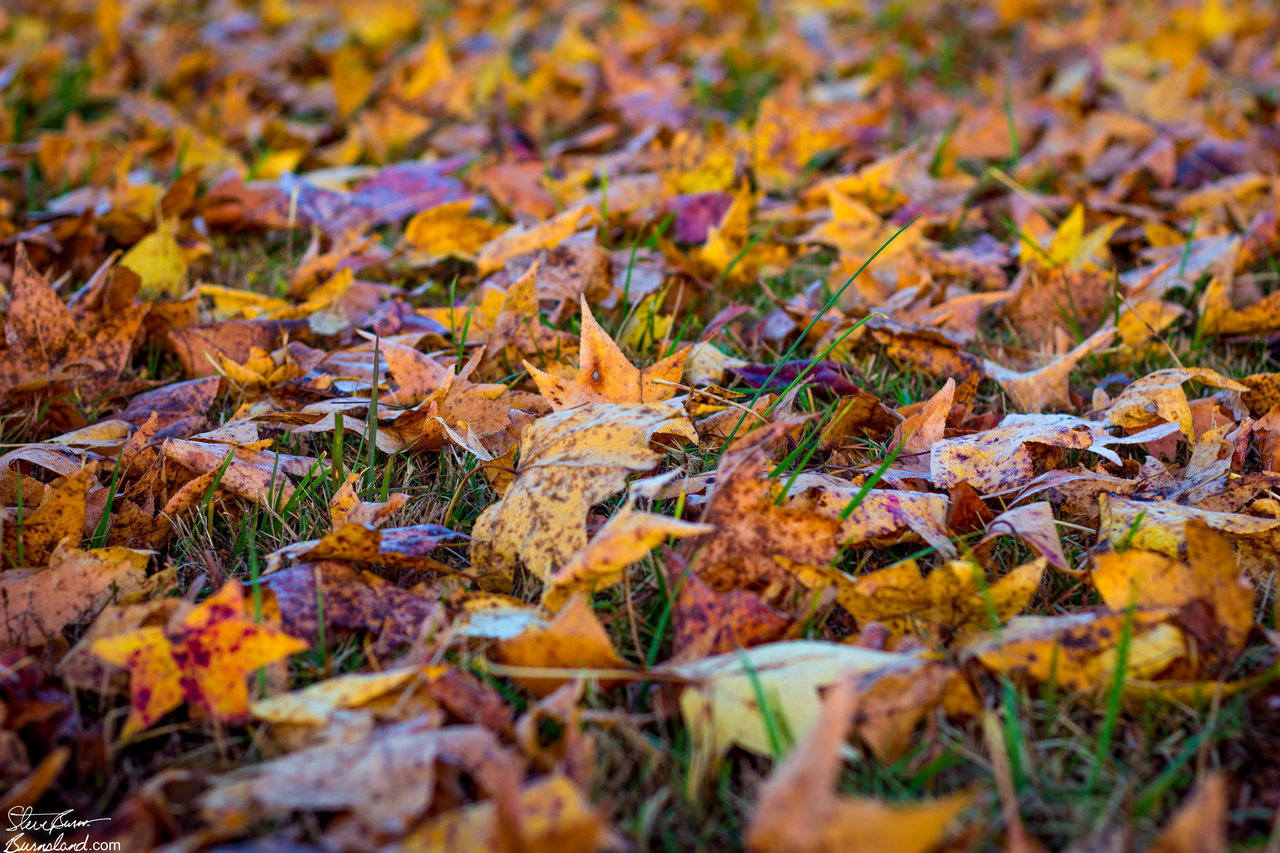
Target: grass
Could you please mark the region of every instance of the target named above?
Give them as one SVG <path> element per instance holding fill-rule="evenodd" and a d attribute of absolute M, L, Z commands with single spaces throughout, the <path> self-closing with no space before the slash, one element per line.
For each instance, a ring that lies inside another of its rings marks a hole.
<path fill-rule="evenodd" d="M 1193 784 L 1200 767 L 1225 767 L 1240 772 L 1259 761 L 1253 750 L 1276 748 L 1267 718 L 1244 695 L 1225 699 L 1215 708 L 1124 707 L 1115 681 L 1101 704 L 1094 695 L 1022 688 L 1007 680 L 991 683 L 985 695 L 1000 697 L 997 711 L 1026 831 L 1055 849 L 1078 839 L 1082 827 L 1101 836 L 1122 831 L 1138 845 L 1150 840 Z M 362 500 L 384 499 L 387 483 L 412 498 L 394 522 L 446 521 L 464 531 L 496 497 L 465 453 L 447 449 L 432 458 L 375 453 L 373 427 L 356 442 L 339 432 L 325 437 L 286 436 L 281 451 L 328 458 L 333 476 L 311 476 L 298 483 L 295 498 L 268 511 L 221 499 L 212 487 L 171 548 L 174 561 L 187 584 L 207 570 L 206 554 L 224 555 L 228 575 L 254 582 L 264 553 L 328 531 L 327 504 L 345 471 L 360 473 L 357 490 Z M 625 705 L 635 718 L 592 728 L 598 759 L 593 792 L 615 817 L 615 827 L 641 850 L 722 850 L 737 846 L 743 819 L 771 766 L 769 760 L 734 750 L 718 770 L 709 788 L 686 796 L 691 755 L 689 733 L 670 712 L 671 696 L 664 688 L 629 685 L 590 699 L 588 708 L 604 713 Z M 862 751 L 846 765 L 839 786 L 844 793 L 907 801 L 972 787 L 979 793 L 974 809 L 986 820 L 976 850 L 999 849 L 1005 828 L 980 720 L 958 723 L 936 716 L 904 758 L 887 764 Z M 600 597 L 596 606 L 622 654 L 638 664 L 651 664 L 669 655 L 671 604 L 680 587 L 670 588 L 651 559 L 630 572 L 632 613 L 618 590 Z M 151 732 L 125 774 L 143 774 L 146 765 L 198 764 L 230 769 L 254 754 L 254 731 L 208 743 L 195 723 L 179 723 Z M 898 405 L 927 399 L 938 383 L 918 374 L 902 372 L 880 354 L 853 357 L 869 392 Z M 293 663 L 294 685 L 371 665 L 357 639 L 328 637 Z M 1050 615 L 1093 603 L 1089 588 L 1077 580 L 1052 574 L 1033 605 L 1033 612 Z M 1263 347 L 1207 349 L 1193 361 L 1233 375 L 1275 366 Z M 920 552 L 916 545 L 845 554 L 840 567 L 856 575 Z M 776 468 L 781 483 L 801 469 L 822 470 L 826 463 L 812 440 L 802 440 Z M 1135 376 L 1191 354 L 1192 337 L 1175 330 L 1165 352 L 1157 349 L 1129 368 Z M 718 454 L 714 447 L 679 450 L 679 466 L 690 476 L 714 469 Z M 1231 815 L 1237 833 L 1264 840 L 1271 817 L 1247 808 Z M 1021 546 L 1007 539 L 989 557 L 996 569 L 1016 565 L 1028 556 Z M 776 754 L 786 751 L 785 722 L 774 718 L 768 696 L 759 696 Z M 866 461 L 891 465 L 895 455 L 883 444 L 868 443 L 860 453 Z M 1105 358 L 1075 383 L 1086 387 L 1119 367 Z M 999 388 L 985 381 L 979 390 L 979 407 L 1001 407 Z M 1072 559 L 1087 546 L 1078 533 L 1064 528 L 1063 543 Z M 279 273 L 264 259 L 253 281 L 271 288 Z M 796 401 L 802 411 L 825 411 L 830 404 L 804 393 Z M 761 346 L 737 353 L 746 358 L 786 360 Z M 628 624 L 633 618 L 641 647 L 635 649 Z"/>
<path fill-rule="evenodd" d="M 1204 767 L 1248 768 L 1258 761 L 1251 749 L 1275 748 L 1267 721 L 1246 697 L 1231 697 L 1213 708 L 1124 707 L 1115 681 L 1101 704 L 1096 697 L 1053 689 L 1029 690 L 1006 680 L 992 684 L 986 695 L 999 697 L 998 711 L 1025 830 L 1053 848 L 1075 841 L 1083 826 L 1100 835 L 1122 830 L 1138 844 L 1151 839 Z M 375 418 L 357 442 L 340 429 L 326 437 L 283 436 L 280 451 L 328 458 L 332 475 L 303 478 L 293 499 L 266 511 L 219 498 L 211 487 L 170 550 L 186 584 L 207 570 L 207 554 L 224 555 L 227 574 L 254 583 L 264 554 L 297 540 L 317 537 L 328 531 L 327 504 L 346 472 L 360 473 L 357 491 L 363 500 L 384 500 L 388 486 L 412 497 L 394 523 L 446 522 L 464 531 L 496 497 L 465 453 L 447 449 L 432 458 L 376 453 Z M 591 729 L 599 753 L 594 792 L 613 812 L 617 829 L 643 850 L 726 849 L 737 845 L 745 815 L 769 769 L 768 760 L 734 750 L 707 789 L 686 797 L 691 751 L 688 731 L 669 712 L 670 696 L 662 687 L 618 687 L 634 719 Z M 973 786 L 980 793 L 975 807 L 987 820 L 977 849 L 999 849 L 1004 824 L 980 722 L 957 723 L 938 717 L 903 759 L 886 764 L 865 753 L 847 763 L 839 785 L 844 793 L 908 801 Z M 598 612 L 624 656 L 639 664 L 651 664 L 669 655 L 671 605 L 676 594 L 651 559 L 631 571 L 632 613 L 617 590 L 597 600 Z M 1209 366 L 1231 376 L 1278 367 L 1263 344 L 1220 347 L 1195 339 L 1189 327 L 1174 327 L 1163 342 L 1126 367 L 1110 355 L 1082 367 L 1072 384 L 1086 388 L 1120 370 L 1134 377 L 1178 362 Z M 190 722 L 152 731 L 135 774 L 148 763 L 235 767 L 255 750 L 253 733 L 222 738 L 215 750 Z M 929 398 L 939 383 L 918 373 L 904 372 L 880 354 L 848 356 L 830 348 L 833 357 L 849 359 L 873 394 L 897 406 Z M 324 637 L 317 647 L 293 663 L 295 685 L 370 665 L 357 639 Z M 213 280 L 234 275 L 269 293 L 280 286 L 286 261 L 281 251 L 220 261 Z M 1050 575 L 1032 611 L 1048 616 L 1095 603 L 1089 587 L 1073 578 Z M 773 472 L 788 486 L 800 470 L 824 470 L 815 435 L 796 444 Z M 920 552 L 914 545 L 851 553 L 837 562 L 855 575 Z M 714 447 L 680 449 L 676 461 L 690 476 L 714 469 L 719 454 Z M 1247 809 L 1231 815 L 1238 834 L 1268 838 L 1269 816 Z M 997 568 L 1016 565 L 1027 557 L 1024 547 L 1005 539 L 989 557 Z M 777 754 L 786 750 L 785 723 L 773 717 L 768 696 L 758 698 Z M 854 453 L 883 470 L 895 460 L 889 446 L 869 442 Z M 763 342 L 736 353 L 747 359 L 782 363 L 795 351 L 774 352 Z M 1003 409 L 1002 394 L 993 382 L 981 383 L 977 407 Z M 1064 528 L 1063 544 L 1072 560 L 1087 548 L 1087 538 Z M 771 282 L 780 298 L 799 291 L 803 273 Z M 799 410 L 827 412 L 831 405 L 809 393 L 798 396 Z M 597 694 L 588 705 L 601 712 L 617 709 L 620 697 Z M 210 415 L 215 423 L 230 416 L 230 403 Z M 599 318 L 613 335 L 624 319 Z M 632 619 L 642 646 L 634 648 L 629 623 Z M 627 353 L 641 362 L 653 353 Z"/>
<path fill-rule="evenodd" d="M 1084 694 L 1063 690 L 1055 683 L 1031 690 L 1010 680 L 979 677 L 991 702 L 1025 830 L 1054 850 L 1087 838 L 1117 838 L 1138 850 L 1150 842 L 1203 772 L 1221 767 L 1261 788 L 1280 788 L 1270 757 L 1280 752 L 1280 711 L 1267 698 L 1241 694 L 1201 707 L 1127 702 L 1118 677 Z M 186 588 L 212 567 L 250 584 L 260 614 L 262 559 L 276 548 L 329 531 L 327 505 L 347 472 L 355 472 L 361 500 L 383 500 L 392 489 L 412 498 L 393 523 L 437 522 L 466 531 L 496 496 L 467 454 L 451 449 L 419 457 L 377 451 L 377 388 L 370 392 L 367 432 L 346 437 L 341 414 L 331 437 L 283 436 L 278 450 L 327 458 L 332 477 L 318 472 L 297 482 L 294 498 L 263 509 L 218 495 L 216 480 L 204 495 L 199 511 L 182 520 L 168 554 Z M 612 814 L 614 828 L 639 850 L 722 850 L 740 847 L 744 818 L 773 765 L 769 759 L 733 750 L 705 789 L 688 792 L 693 746 L 663 685 L 627 684 L 608 694 L 591 692 L 585 705 L 597 756 L 591 794 Z M 996 772 L 981 719 L 959 722 L 935 715 L 903 758 L 889 763 L 854 748 L 838 782 L 841 792 L 906 802 L 972 787 L 981 828 L 976 850 L 1003 850 L 1007 825 L 996 794 Z M 105 811 L 160 767 L 231 769 L 258 756 L 258 731 L 220 732 L 211 740 L 200 722 L 179 721 L 153 730 L 123 757 L 119 772 L 80 792 L 75 807 Z M 1280 359 L 1265 342 L 1230 344 L 1200 337 L 1190 316 L 1167 330 L 1153 346 L 1129 359 L 1116 351 L 1086 360 L 1073 376 L 1073 387 L 1086 392 L 1118 375 L 1131 378 L 1181 363 L 1214 369 L 1229 377 L 1280 369 Z M 656 555 L 630 570 L 628 595 L 619 588 L 597 596 L 595 610 L 628 662 L 649 666 L 670 655 L 672 606 L 684 577 L 669 585 Z M 213 255 L 194 271 L 209 282 L 283 295 L 301 248 L 292 236 L 249 241 L 215 238 Z M 17 142 L 93 109 L 84 67 L 72 64 L 56 76 L 53 96 L 42 102 L 16 87 L 7 94 Z M 816 358 L 847 360 L 857 369 L 866 390 L 896 407 L 928 399 L 942 383 L 921 373 L 903 370 L 880 353 L 845 352 L 838 339 Z M 904 53 L 912 75 L 931 76 L 947 91 L 959 90 L 981 51 L 968 34 L 943 33 L 940 45 L 883 39 L 880 51 Z M 736 116 L 751 116 L 782 79 L 780 72 L 733 57 L 719 82 L 709 82 L 695 94 L 697 105 Z M 318 646 L 292 661 L 292 685 L 304 685 L 336 673 L 370 669 L 372 662 L 358 638 L 321 635 Z M 830 268 L 831 252 L 817 249 L 768 282 L 768 289 L 739 294 L 759 317 L 799 293 Z M 1097 604 L 1093 589 L 1078 579 L 1051 572 L 1033 602 L 1031 614 L 1052 616 Z M 802 341 L 844 291 L 840 287 L 791 345 L 731 339 L 736 355 L 753 362 L 780 365 L 798 352 Z M 785 493 L 803 470 L 836 470 L 819 449 L 816 430 L 794 445 L 773 471 Z M 917 554 L 927 567 L 940 558 L 914 544 L 870 551 L 842 552 L 836 564 L 855 576 Z M 1231 811 L 1232 834 L 1251 850 L 1275 841 L 1271 811 L 1250 804 Z M 846 452 L 875 471 L 844 511 L 850 514 L 897 457 L 885 443 L 866 440 Z M 13 412 L 0 418 L 0 440 L 13 445 L 40 435 L 44 408 Z M 789 747 L 788 729 L 752 672 L 752 681 L 775 758 Z M 155 350 L 124 378 L 172 382 L 181 372 L 170 357 Z M 706 446 L 673 451 L 672 457 L 687 476 L 714 470 L 721 450 Z M 601 237 L 607 247 L 652 247 L 669 221 L 632 233 L 620 228 Z M 987 560 L 998 573 L 1028 559 L 1026 547 L 1007 538 L 997 544 Z M 1018 138 L 1013 100 L 1004 100 L 1012 170 L 1033 141 Z M 472 666 L 469 670 L 525 711 L 528 697 L 511 683 Z M 988 379 L 978 388 L 978 411 L 1012 409 L 997 385 Z M 1063 527 L 1063 546 L 1072 562 L 1093 546 L 1091 536 Z M 55 192 L 28 173 L 25 207 L 39 209 Z M 907 3 L 886 4 L 874 26 L 890 32 L 906 16 Z M 798 411 L 827 414 L 831 404 L 810 392 L 796 397 Z M 980 344 L 1024 345 L 1016 330 L 996 328 Z M 767 392 L 781 394 L 800 383 L 805 373 L 781 389 L 771 387 L 777 367 L 761 387 L 748 392 L 748 406 Z M 1075 339 L 1085 336 L 1075 304 L 1058 306 Z M 85 420 L 96 419 L 102 400 L 77 400 L 72 408 Z M 236 406 L 223 396 L 210 414 L 211 425 L 227 421 Z M 939 171 L 955 122 L 937 143 L 931 168 Z M 1172 296 L 1191 309 L 1204 278 Z M 698 336 L 697 322 L 679 326 L 670 347 Z M 111 532 L 106 514 L 88 541 L 101 546 Z M 396 270 L 410 288 L 433 284 L 414 271 Z M 962 245 L 972 234 L 936 234 L 942 246 Z M 623 315 L 598 318 L 612 335 L 626 324 Z M 644 363 L 661 356 L 650 336 L 647 352 L 627 354 Z M 102 716 L 96 700 L 79 696 L 86 716 Z M 1122 667 L 1132 635 L 1128 619 L 1118 654 Z M 116 500 L 119 465 L 112 473 L 106 504 Z M 453 305 L 457 279 L 446 288 L 434 282 Z M 1258 274 L 1274 274 L 1275 260 L 1267 256 Z M 663 508 L 679 517 L 684 497 Z M 719 309 L 730 300 L 717 292 L 709 297 Z M 603 722 L 622 707 L 631 717 Z M 837 618 L 829 607 L 811 621 Z M 471 311 L 461 322 L 465 342 Z"/>

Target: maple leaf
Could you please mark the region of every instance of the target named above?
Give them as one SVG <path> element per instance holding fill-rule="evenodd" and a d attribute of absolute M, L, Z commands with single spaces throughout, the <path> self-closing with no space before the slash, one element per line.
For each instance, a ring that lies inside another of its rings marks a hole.
<path fill-rule="evenodd" d="M 1064 688 L 1072 690 L 1097 690 L 1114 682 L 1118 660 L 1117 648 L 1128 621 L 1130 641 L 1124 660 L 1124 679 L 1151 678 L 1186 656 L 1187 648 L 1182 632 L 1167 623 L 1168 610 L 1139 610 L 1131 614 L 1104 611 L 1072 613 L 1060 616 L 1021 616 L 1013 618 L 1000 632 L 973 636 L 959 647 L 963 659 L 974 658 L 994 672 L 1018 675 L 1042 683 L 1053 679 Z"/>
<path fill-rule="evenodd" d="M 270 574 L 263 580 L 265 613 L 271 605 L 278 611 L 281 627 L 290 635 L 317 641 L 321 635 L 361 630 L 376 633 L 378 648 L 393 648 L 415 639 L 436 608 L 436 602 L 398 586 L 368 571 L 359 571 L 340 561 L 318 561 L 295 565 Z"/>
<path fill-rule="evenodd" d="M 725 454 L 717 469 L 717 483 L 702 520 L 716 529 L 704 541 L 694 540 L 688 549 L 693 556 L 691 568 L 710 581 L 715 575 L 717 566 L 731 559 L 746 560 L 758 566 L 769 564 L 774 554 L 813 562 L 830 561 L 836 554 L 836 534 L 840 527 L 840 520 L 803 508 L 777 506 L 774 500 L 782 484 L 764 477 L 768 446 L 795 424 L 779 423 L 757 430 L 748 442 Z"/>
<path fill-rule="evenodd" d="M 637 370 L 598 323 L 591 312 L 584 294 L 581 298 L 582 326 L 579 366 L 575 380 L 569 381 L 543 371 L 525 361 L 524 365 L 535 381 L 541 394 L 550 402 L 554 411 L 561 411 L 589 403 L 656 403 L 672 398 L 678 390 L 674 385 L 679 380 L 692 346 L 687 346 L 643 370 Z"/>
<path fill-rule="evenodd" d="M 587 545 L 585 521 L 589 508 L 625 487 L 627 473 L 649 469 L 662 457 L 648 447 L 655 436 L 664 435 L 694 439 L 692 428 L 677 409 L 662 405 L 634 405 L 594 404 L 547 415 L 525 429 L 521 437 L 520 459 L 515 478 L 502 500 L 483 511 L 473 527 L 472 561 L 478 569 L 501 571 L 507 578 L 518 563 L 524 563 L 537 578 L 544 580 Z"/>
<path fill-rule="evenodd" d="M 893 639 L 905 634 L 914 635 L 935 646 L 991 627 L 992 621 L 1003 621 L 1023 611 L 1040 586 L 1046 564 L 1043 558 L 1014 569 L 988 585 L 981 567 L 970 562 L 952 561 L 924 574 L 914 559 L 852 579 L 829 567 L 791 564 L 787 567 L 808 586 L 821 588 L 829 584 L 836 586 L 836 601 L 851 614 L 861 627 L 875 622 L 887 628 Z"/>
<path fill-rule="evenodd" d="M 116 597 L 125 598 L 141 591 L 146 583 L 146 569 L 151 553 L 123 548 L 108 548 L 85 551 L 61 545 L 51 554 L 47 568 L 36 571 L 12 570 L 0 572 L 0 647 L 42 645 L 56 636 L 64 626 L 101 607 L 109 600 Z"/>
<path fill-rule="evenodd" d="M 811 509 L 839 522 L 839 541 L 853 548 L 877 548 L 902 542 L 926 542 L 948 557 L 955 556 L 955 547 L 950 541 L 946 526 L 947 496 L 932 493 L 875 489 L 868 490 L 855 504 L 855 499 L 863 489 L 845 481 L 833 481 L 827 477 L 823 482 L 792 499 L 787 506 L 796 509 Z"/>
<path fill-rule="evenodd" d="M 187 701 L 217 721 L 234 722 L 243 719 L 250 712 L 246 676 L 260 667 L 308 648 L 307 643 L 245 617 L 244 597 L 240 585 L 233 580 L 170 628 L 144 627 L 125 633 L 96 640 L 91 647 L 94 655 L 131 671 L 131 710 L 120 736 L 125 739 L 155 724 L 163 716 Z"/>
<path fill-rule="evenodd" d="M 695 573 L 687 572 L 668 581 L 668 588 L 676 587 L 679 591 L 672 612 L 672 662 L 696 660 L 780 639 L 792 623 L 792 618 L 765 604 L 756 594 L 744 589 L 733 589 L 723 592 L 713 589 Z"/>
<path fill-rule="evenodd" d="M 17 518 L 3 528 L 3 545 L 4 561 L 15 566 L 42 566 L 57 544 L 67 538 L 77 544 L 84 534 L 88 493 L 96 484 L 97 463 L 91 462 L 73 473 L 57 486 L 37 508 L 24 518 Z"/>
<path fill-rule="evenodd" d="M 1233 392 L 1247 392 L 1249 387 L 1206 368 L 1172 368 L 1153 372 L 1129 385 L 1111 404 L 1107 411 L 1107 417 L 1114 424 L 1131 429 L 1143 429 L 1162 422 L 1177 424 L 1189 439 L 1196 438 L 1190 405 L 1182 385 L 1186 382 L 1193 380 Z"/>
<path fill-rule="evenodd" d="M 1267 578 L 1280 562 L 1280 518 L 1199 509 L 1168 501 L 1131 499 L 1120 495 L 1103 493 L 1097 497 L 1100 519 L 1099 539 L 1126 543 L 1131 547 L 1155 551 L 1171 556 L 1177 556 L 1186 544 L 1186 524 L 1197 519 L 1232 540 L 1238 550 L 1238 556 L 1244 569 L 1260 578 Z"/>
<path fill-rule="evenodd" d="M 47 280 L 32 266 L 25 246 L 20 242 L 15 253 L 11 295 L 5 322 L 7 344 L 0 351 L 0 394 L 9 395 L 23 391 L 38 391 L 64 382 L 74 389 L 105 388 L 115 382 L 125 366 L 135 337 L 148 311 L 148 305 L 134 303 L 135 288 L 115 298 L 126 303 L 114 311 L 103 311 L 101 316 L 90 316 L 82 304 L 78 317 L 64 304 Z"/>
<path fill-rule="evenodd" d="M 627 506 L 622 509 L 599 531 L 586 548 L 557 569 L 548 577 L 542 604 L 554 612 L 576 591 L 599 591 L 620 583 L 626 566 L 645 557 L 653 548 L 667 540 L 709 533 L 714 529 L 711 525 L 691 523 L 655 514 L 638 512 Z"/>
<path fill-rule="evenodd" d="M 1134 550 L 1097 556 L 1090 579 L 1107 606 L 1117 611 L 1133 604 L 1142 607 L 1179 609 L 1181 627 L 1199 641 L 1204 651 L 1230 662 L 1242 649 L 1253 626 L 1255 591 L 1253 584 L 1242 574 L 1230 541 L 1198 517 L 1186 522 L 1185 535 L 1189 557 L 1186 564 L 1157 552 Z"/>

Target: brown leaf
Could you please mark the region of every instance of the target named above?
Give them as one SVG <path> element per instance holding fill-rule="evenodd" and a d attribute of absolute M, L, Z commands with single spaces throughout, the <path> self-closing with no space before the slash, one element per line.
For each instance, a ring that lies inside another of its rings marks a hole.
<path fill-rule="evenodd" d="M 12 570 L 0 573 L 0 648 L 43 645 L 57 635 L 63 627 L 100 608 L 116 597 L 125 597 L 142 590 L 151 556 L 149 552 L 117 548 L 96 549 L 85 551 L 63 544 L 50 555 L 48 567 L 38 570 Z"/>
<path fill-rule="evenodd" d="M 12 566 L 43 566 L 60 541 L 68 538 L 71 546 L 78 545 L 85 532 L 87 499 L 91 488 L 96 484 L 97 462 L 91 462 L 65 479 L 61 485 L 49 491 L 36 509 L 24 518 L 15 519 L 3 528 L 3 550 L 5 562 Z"/>

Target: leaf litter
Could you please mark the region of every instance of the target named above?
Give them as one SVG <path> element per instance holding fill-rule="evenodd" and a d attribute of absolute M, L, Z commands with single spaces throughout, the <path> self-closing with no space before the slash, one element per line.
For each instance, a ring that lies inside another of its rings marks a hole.
<path fill-rule="evenodd" d="M 178 4 L 125 0 L 48 4 L 19 0 L 0 10 L 0 303 L 0 801 L 94 819 L 92 838 L 140 849 L 293 849 L 1217 850 L 1274 847 L 1280 797 L 1275 582 L 1280 546 L 1280 307 L 1276 15 L 1266 1 L 1162 0 L 1140 10 L 1094 0 L 889 3 L 463 3 L 440 9 L 384 0 Z"/>

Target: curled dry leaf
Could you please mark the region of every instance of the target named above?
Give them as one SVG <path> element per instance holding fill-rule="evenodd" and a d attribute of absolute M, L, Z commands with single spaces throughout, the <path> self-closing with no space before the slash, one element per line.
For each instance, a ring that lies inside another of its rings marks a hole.
<path fill-rule="evenodd" d="M 1191 441 L 1196 438 L 1191 409 L 1183 384 L 1191 380 L 1232 392 L 1248 392 L 1249 386 L 1225 377 L 1215 371 L 1205 368 L 1171 368 L 1154 372 L 1129 385 L 1111 404 L 1106 413 L 1111 423 L 1132 430 L 1145 429 L 1163 422 L 1176 424 Z"/>
<path fill-rule="evenodd" d="M 1103 493 L 1098 496 L 1100 518 L 1099 537 L 1114 543 L 1122 543 L 1129 547 L 1155 551 L 1171 556 L 1179 556 L 1186 544 L 1187 522 L 1200 520 L 1232 541 L 1236 547 L 1241 567 L 1252 575 L 1266 578 L 1280 563 L 1280 518 L 1255 516 L 1238 513 L 1203 510 L 1167 501 L 1150 501 Z"/>
<path fill-rule="evenodd" d="M 349 522 L 379 528 L 409 501 L 407 493 L 399 492 L 389 494 L 386 501 L 378 502 L 366 502 L 359 499 L 355 490 L 355 485 L 359 478 L 357 474 L 351 473 L 329 502 L 330 521 L 335 531 Z"/>
<path fill-rule="evenodd" d="M 162 450 L 163 455 L 199 474 L 206 474 L 222 471 L 216 482 L 218 487 L 269 508 L 288 501 L 293 496 L 295 489 L 288 475 L 305 476 L 313 470 L 323 470 L 323 464 L 319 460 L 235 447 L 223 444 L 169 438 L 164 443 Z"/>
<path fill-rule="evenodd" d="M 1056 358 L 1041 368 L 1023 372 L 1013 371 L 988 361 L 984 365 L 987 375 L 996 381 L 1009 396 L 1019 411 L 1038 414 L 1047 410 L 1072 408 L 1069 385 L 1070 374 L 1079 362 L 1092 352 L 1110 344 L 1116 333 L 1114 329 L 1102 329 L 1092 335 L 1070 351 Z"/>
<path fill-rule="evenodd" d="M 456 570 L 428 556 L 442 546 L 459 543 L 466 539 L 465 535 L 440 525 L 422 524 L 378 530 L 369 523 L 349 521 L 320 539 L 300 541 L 268 554 L 266 574 L 272 573 L 295 560 L 318 561 L 344 561 L 392 567 L 405 570 L 429 570 L 452 572 Z"/>
<path fill-rule="evenodd" d="M 956 384 L 955 379 L 948 379 L 941 389 L 931 397 L 911 415 L 896 426 L 894 432 L 893 448 L 899 448 L 899 457 L 907 466 L 917 465 L 936 443 L 942 439 L 955 396 Z"/>
<path fill-rule="evenodd" d="M 1064 689 L 1076 691 L 1103 691 L 1112 684 L 1118 659 L 1118 647 L 1125 632 L 1126 613 L 1099 611 L 1056 616 L 1023 616 L 1014 618 L 1000 631 L 972 637 L 960 648 L 963 657 L 975 659 L 992 671 L 1027 678 L 1043 684 L 1053 678 Z M 1166 622 L 1168 610 L 1134 611 L 1128 632 L 1129 638 L 1125 661 L 1125 678 L 1150 679 L 1186 655 L 1187 649 L 1182 632 Z"/>
<path fill-rule="evenodd" d="M 989 552 L 1000 536 L 1011 535 L 1020 539 L 1036 553 L 1041 555 L 1057 570 L 1070 573 L 1071 569 L 1064 551 L 1053 513 L 1052 505 L 1045 500 L 1022 505 L 1003 512 L 987 525 L 986 532 L 974 549 L 977 554 Z"/>

